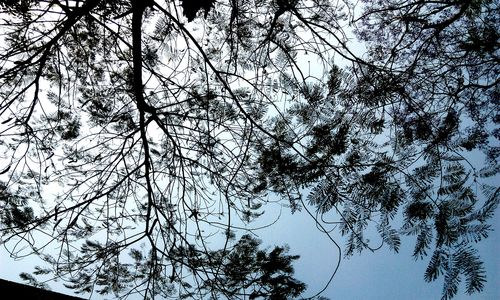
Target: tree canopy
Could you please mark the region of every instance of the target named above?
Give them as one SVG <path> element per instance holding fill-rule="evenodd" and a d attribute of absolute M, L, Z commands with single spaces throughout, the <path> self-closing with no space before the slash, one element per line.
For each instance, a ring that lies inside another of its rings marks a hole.
<path fill-rule="evenodd" d="M 488 222 L 500 202 L 499 187 L 485 184 L 499 173 L 500 35 L 500 3 L 495 0 L 398 1 L 258 0 L 157 1 L 153 0 L 53 0 L 47 1 L 13 0 L 0 2 L 0 210 L 1 241 L 14 256 L 38 255 L 47 265 L 35 269 L 35 275 L 58 277 L 77 292 L 165 298 L 287 299 L 300 296 L 307 286 L 294 277 L 292 262 L 300 258 L 283 245 L 260 250 L 261 241 L 251 235 L 259 229 L 251 225 L 272 201 L 287 206 L 293 213 L 309 213 L 328 236 L 333 225 L 346 239 L 345 256 L 386 246 L 398 252 L 402 234 L 415 237 L 414 258 L 429 260 L 424 277 L 428 282 L 444 276 L 443 300 L 455 296 L 463 278 L 468 295 L 482 290 L 487 275 L 475 245 L 493 230 Z M 469 158 L 480 153 L 485 160 L 480 162 Z M 376 230 L 380 243 L 371 237 Z M 23 277 L 36 281 L 29 273 Z"/>

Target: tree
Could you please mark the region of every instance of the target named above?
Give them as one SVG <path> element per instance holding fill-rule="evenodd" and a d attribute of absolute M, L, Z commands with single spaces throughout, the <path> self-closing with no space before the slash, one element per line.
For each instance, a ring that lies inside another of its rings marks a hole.
<path fill-rule="evenodd" d="M 258 249 L 259 242 L 243 232 L 254 230 L 251 222 L 262 214 L 270 193 L 286 202 L 295 213 L 310 204 L 317 208 L 318 226 L 326 226 L 318 216 L 337 217 L 341 234 L 347 235 L 346 255 L 380 247 L 369 243 L 367 230 L 374 225 L 383 243 L 398 252 L 401 234 L 416 236 L 415 258 L 425 258 L 432 249 L 426 281 L 445 275 L 443 298 L 453 297 L 463 274 L 468 294 L 482 290 L 485 274 L 474 244 L 487 236 L 492 227 L 485 222 L 492 216 L 500 200 L 498 188 L 479 184 L 480 179 L 498 174 L 498 33 L 498 1 L 444 1 L 368 2 L 360 9 L 348 2 L 284 0 L 260 1 L 103 1 L 2 1 L 2 48 L 0 52 L 1 133 L 0 148 L 7 167 L 1 170 L 0 194 L 2 242 L 11 245 L 14 256 L 25 246 L 51 266 L 37 270 L 69 281 L 69 286 L 83 292 L 115 293 L 124 296 L 137 292 L 145 297 L 261 297 L 273 299 L 298 296 L 306 287 L 293 277 L 292 261 L 296 259 L 279 246 L 270 252 Z M 480 149 L 486 153 L 486 165 L 479 173 L 464 152 Z M 349 25 L 367 48 L 365 56 L 356 56 L 350 45 Z M 403 214 L 403 224 L 397 224 L 397 214 Z"/>
<path fill-rule="evenodd" d="M 378 67 L 362 66 L 354 72 L 362 84 L 360 90 L 369 105 L 382 107 L 380 119 L 390 119 L 389 123 L 394 134 L 390 141 L 394 160 L 407 160 L 411 157 L 418 158 L 419 164 L 405 172 L 391 171 L 386 173 L 403 174 L 406 187 L 405 221 L 402 227 L 403 233 L 417 236 L 414 254 L 415 259 L 426 257 L 428 249 L 433 251 L 425 275 L 425 281 L 431 281 L 444 274 L 443 299 L 452 298 L 457 292 L 461 277 L 465 276 L 465 287 L 468 294 L 482 290 L 485 274 L 476 250 L 472 244 L 488 236 L 489 226 L 486 222 L 498 205 L 498 188 L 479 184 L 479 179 L 497 175 L 499 163 L 499 114 L 498 110 L 499 90 L 499 1 L 474 1 L 405 1 L 394 6 L 390 1 L 382 1 L 374 4 L 369 1 L 359 19 L 358 36 L 368 43 L 369 62 Z M 481 150 L 487 159 L 484 166 L 474 166 L 467 158 L 467 152 Z M 479 201 L 477 190 L 483 188 L 485 202 Z M 389 168 L 404 166 L 396 163 Z"/>

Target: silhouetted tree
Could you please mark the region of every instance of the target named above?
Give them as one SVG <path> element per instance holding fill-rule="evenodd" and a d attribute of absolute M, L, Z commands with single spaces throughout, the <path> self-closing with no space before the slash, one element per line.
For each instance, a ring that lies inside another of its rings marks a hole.
<path fill-rule="evenodd" d="M 500 200 L 498 187 L 483 185 L 480 180 L 498 174 L 498 59 L 498 1 L 366 1 L 363 7 L 325 0 L 217 1 L 92 0 L 82 1 L 18 1 L 1 1 L 0 97 L 1 134 L 0 208 L 2 240 L 14 255 L 39 255 L 50 267 L 35 269 L 37 275 L 50 274 L 68 281 L 68 286 L 82 292 L 114 293 L 123 297 L 137 292 L 146 298 L 163 297 L 287 298 L 299 296 L 306 287 L 293 276 L 292 262 L 297 259 L 278 246 L 269 252 L 257 249 L 260 242 L 242 233 L 253 230 L 251 221 L 261 215 L 270 195 L 288 204 L 293 212 L 308 208 L 306 201 L 317 209 L 317 224 L 326 232 L 333 223 L 347 239 L 346 256 L 366 249 L 375 250 L 386 244 L 397 253 L 401 234 L 416 236 L 415 259 L 431 256 L 425 279 L 434 280 L 444 273 L 444 299 L 454 296 L 463 275 L 468 294 L 482 290 L 486 275 L 474 244 L 487 237 L 492 227 L 485 222 L 492 216 Z M 356 55 L 347 32 L 351 29 L 368 50 L 361 56 Z M 485 152 L 487 161 L 482 168 L 467 159 L 467 150 Z M 371 226 L 380 234 L 380 244 L 369 243 Z"/>
<path fill-rule="evenodd" d="M 276 247 L 268 253 L 258 248 L 261 242 L 249 235 L 243 235 L 233 247 L 214 251 L 199 249 L 192 245 L 170 249 L 169 255 L 172 262 L 171 273 L 167 275 L 162 267 L 155 265 L 156 257 L 153 251 L 144 252 L 143 249 L 132 249 L 130 255 L 134 262 L 123 262 L 118 258 L 119 250 L 109 254 L 108 249 L 98 242 L 87 241 L 81 248 L 83 255 L 82 260 L 93 260 L 94 252 L 98 251 L 107 258 L 101 267 L 104 272 L 99 272 L 96 277 L 92 274 L 94 270 L 87 269 L 71 279 L 67 286 L 80 292 L 91 292 L 97 285 L 97 293 L 106 294 L 112 292 L 119 295 L 132 287 L 139 292 L 153 290 L 152 294 L 167 298 L 171 297 L 180 299 L 207 298 L 220 299 L 221 297 L 231 299 L 239 298 L 250 299 L 261 297 L 268 299 L 286 299 L 299 296 L 305 288 L 305 284 L 292 277 L 294 271 L 291 263 L 300 256 L 290 256 L 285 253 L 289 250 L 283 247 Z M 183 276 L 181 270 L 183 265 L 188 267 L 193 272 L 204 272 L 201 270 L 210 270 L 207 274 L 199 276 L 194 282 L 191 276 Z M 176 286 L 182 287 L 177 290 Z"/>

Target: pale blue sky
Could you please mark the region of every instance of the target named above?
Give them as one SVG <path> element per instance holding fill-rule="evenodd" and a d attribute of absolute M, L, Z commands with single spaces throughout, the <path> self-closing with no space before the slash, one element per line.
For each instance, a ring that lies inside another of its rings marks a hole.
<path fill-rule="evenodd" d="M 414 261 L 411 255 L 413 250 L 414 240 L 410 238 L 404 238 L 399 254 L 395 254 L 384 248 L 374 253 L 365 250 L 361 255 L 355 254 L 351 259 L 342 259 L 341 264 L 337 273 L 330 285 L 322 295 L 334 299 L 351 300 L 363 299 L 367 300 L 384 299 L 441 299 L 442 277 L 432 283 L 426 283 L 423 278 L 428 260 Z M 338 257 L 338 252 L 333 244 L 322 233 L 315 229 L 314 222 L 304 211 L 291 216 L 285 209 L 277 223 L 267 229 L 257 232 L 259 238 L 263 240 L 263 246 L 290 244 L 290 254 L 300 254 L 301 258 L 295 264 L 297 278 L 307 283 L 308 289 L 302 296 L 310 296 L 321 290 L 335 268 Z M 500 299 L 500 257 L 498 253 L 500 249 L 500 218 L 497 214 L 491 221 L 496 230 L 487 239 L 480 242 L 479 248 L 480 254 L 485 263 L 488 279 L 483 293 L 470 296 L 466 295 L 462 286 L 455 299 L 462 300 L 484 299 L 489 300 Z M 21 271 L 31 272 L 36 260 L 30 258 L 20 261 L 12 261 L 3 249 L 0 253 L 0 276 L 4 279 L 21 282 L 18 276 Z M 343 246 L 342 239 L 337 231 L 333 231 L 332 236 Z M 52 289 L 68 294 L 70 291 L 58 288 L 59 284 L 55 284 Z M 91 299 L 105 299 L 97 294 Z M 266 215 L 272 220 L 272 210 Z M 109 295 L 106 299 L 113 299 Z"/>
<path fill-rule="evenodd" d="M 322 295 L 335 299 L 351 300 L 362 299 L 441 299 L 443 276 L 431 283 L 424 282 L 424 274 L 428 260 L 414 261 L 412 255 L 414 243 L 414 239 L 410 237 L 402 239 L 402 247 L 399 253 L 395 254 L 384 248 L 374 253 L 366 251 L 360 255 L 356 254 L 349 259 L 343 259 L 337 273 L 329 287 Z M 280 228 L 272 236 L 277 244 L 288 241 L 292 254 L 301 254 L 301 258 L 296 265 L 296 277 L 308 283 L 309 289 L 303 296 L 308 296 L 320 289 L 327 280 L 336 263 L 337 253 L 333 245 L 318 232 L 313 232 L 308 229 L 314 225 L 311 220 L 295 216 L 290 217 L 285 216 L 276 226 Z M 466 300 L 479 299 L 500 299 L 500 257 L 498 253 L 500 249 L 500 218 L 498 214 L 490 221 L 496 229 L 488 238 L 480 243 L 478 248 L 485 264 L 488 281 L 482 294 L 465 295 L 465 289 L 461 287 L 458 294 L 454 299 Z M 333 232 L 333 236 L 338 238 L 338 232 Z"/>

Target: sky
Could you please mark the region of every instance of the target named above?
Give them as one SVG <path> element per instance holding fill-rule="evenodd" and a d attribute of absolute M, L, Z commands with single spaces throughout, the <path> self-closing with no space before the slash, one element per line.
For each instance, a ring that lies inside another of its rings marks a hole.
<path fill-rule="evenodd" d="M 442 288 L 443 277 L 438 278 L 435 282 L 430 283 L 424 282 L 424 273 L 429 259 L 415 262 L 412 256 L 414 239 L 410 238 L 403 238 L 401 248 L 398 255 L 384 248 L 374 253 L 367 251 L 347 259 L 342 259 L 339 269 L 329 286 L 322 295 L 334 299 L 440 299 Z M 315 230 L 309 230 L 314 227 L 313 220 L 304 216 L 289 216 L 283 214 L 282 219 L 276 224 L 277 230 L 269 234 L 276 243 L 288 243 L 291 249 L 289 253 L 302 255 L 296 266 L 296 272 L 297 278 L 307 283 L 309 288 L 303 296 L 309 296 L 321 289 L 331 273 L 335 268 L 338 256 L 335 246 L 325 238 L 323 234 Z M 458 294 L 454 299 L 470 300 L 475 299 L 500 299 L 500 258 L 498 254 L 500 247 L 500 217 L 498 213 L 491 221 L 496 230 L 487 239 L 482 241 L 478 246 L 479 252 L 485 264 L 487 279 L 483 293 L 469 296 L 464 293 L 465 289 L 461 287 Z M 333 236 L 339 241 L 343 240 L 337 232 L 333 232 Z"/>
<path fill-rule="evenodd" d="M 370 300 L 381 299 L 440 299 L 442 287 L 442 277 L 431 283 L 426 283 L 423 278 L 428 260 L 414 261 L 411 255 L 413 250 L 414 240 L 410 238 L 403 238 L 401 251 L 397 255 L 384 248 L 374 253 L 367 251 L 347 259 L 342 258 L 338 271 L 328 287 L 321 295 L 333 299 L 355 300 L 360 299 Z M 284 208 L 278 221 L 273 226 L 257 232 L 258 238 L 263 240 L 262 246 L 281 246 L 287 243 L 290 247 L 290 254 L 298 254 L 302 257 L 294 264 L 296 278 L 306 283 L 309 287 L 302 296 L 307 297 L 314 295 L 325 286 L 336 266 L 339 253 L 334 244 L 315 228 L 314 221 L 303 211 L 292 215 Z M 482 293 L 470 296 L 465 295 L 463 285 L 454 299 L 462 300 L 485 299 L 500 299 L 500 257 L 497 252 L 500 247 L 500 217 L 498 213 L 491 222 L 496 230 L 487 239 L 480 242 L 478 249 L 485 264 L 488 280 Z M 2 247 L 0 254 L 0 277 L 11 281 L 22 282 L 18 275 L 21 271 L 31 272 L 36 262 L 32 257 L 19 261 L 13 261 Z M 63 288 L 59 282 L 51 286 L 53 290 L 71 295 L 71 291 Z M 338 232 L 333 231 L 332 236 L 343 247 L 342 239 Z M 91 299 L 113 299 L 109 296 L 102 297 L 96 295 Z M 276 210 L 274 216 L 280 213 Z M 269 218 L 274 217 L 269 212 Z"/>
<path fill-rule="evenodd" d="M 440 299 L 442 288 L 443 277 L 438 278 L 435 282 L 430 283 L 424 282 L 424 274 L 429 257 L 421 261 L 414 261 L 412 254 L 414 243 L 414 238 L 403 238 L 401 251 L 397 255 L 385 248 L 373 253 L 366 251 L 361 254 L 356 254 L 348 259 L 342 258 L 336 274 L 322 295 L 334 299 L 354 300 L 359 299 L 369 300 L 384 299 Z M 340 253 L 334 243 L 316 228 L 313 219 L 304 211 L 291 215 L 284 208 L 278 221 L 272 226 L 256 233 L 263 241 L 262 246 L 274 247 L 286 244 L 290 245 L 290 254 L 298 254 L 302 256 L 295 264 L 296 278 L 306 283 L 309 287 L 302 296 L 306 297 L 314 295 L 325 287 L 336 267 Z M 485 264 L 488 280 L 482 293 L 469 296 L 464 294 L 464 286 L 460 287 L 458 295 L 454 299 L 462 300 L 481 299 L 500 299 L 500 256 L 498 252 L 500 248 L 500 218 L 498 210 L 496 215 L 490 222 L 496 230 L 491 233 L 489 238 L 480 242 L 478 247 L 480 255 Z M 37 263 L 36 259 L 32 257 L 16 261 L 12 260 L 2 246 L 0 252 L 0 278 L 18 282 L 22 282 L 19 277 L 19 272 L 31 272 Z M 344 240 L 336 230 L 330 234 L 344 250 Z M 52 285 L 54 291 L 70 294 L 70 290 L 64 289 L 60 283 Z M 276 209 L 265 216 L 271 219 L 279 214 Z M 96 295 L 91 299 L 112 299 L 112 296 L 102 297 Z M 304 69 L 309 67 L 304 65 Z"/>

